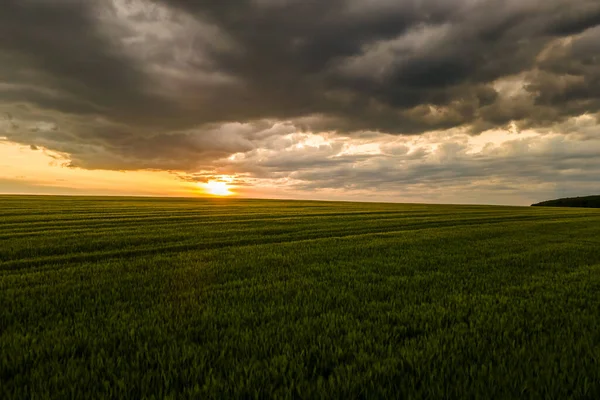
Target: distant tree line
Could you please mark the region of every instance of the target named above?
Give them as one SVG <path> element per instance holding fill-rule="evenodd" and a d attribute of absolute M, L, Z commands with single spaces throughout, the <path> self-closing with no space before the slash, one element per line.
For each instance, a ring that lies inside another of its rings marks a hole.
<path fill-rule="evenodd" d="M 591 196 L 568 198 L 564 198 L 553 200 L 546 201 L 534 204 L 532 206 L 560 207 L 572 207 L 595 208 L 600 208 L 600 195 L 595 196 Z"/>

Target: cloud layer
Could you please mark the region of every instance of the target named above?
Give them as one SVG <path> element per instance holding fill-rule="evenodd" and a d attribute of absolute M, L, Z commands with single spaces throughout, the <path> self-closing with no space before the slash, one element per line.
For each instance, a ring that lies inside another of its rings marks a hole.
<path fill-rule="evenodd" d="M 596 0 L 333 0 L 324 2 L 292 0 L 243 0 L 216 2 L 177 0 L 6 0 L 0 12 L 0 135 L 11 141 L 64 153 L 73 166 L 90 169 L 154 169 L 175 171 L 190 180 L 226 171 L 250 182 L 257 179 L 286 179 L 309 191 L 318 188 L 353 190 L 401 190 L 408 185 L 470 184 L 478 180 L 498 181 L 502 174 L 533 179 L 543 185 L 557 182 L 556 170 L 571 169 L 591 177 L 599 171 L 587 155 L 585 142 L 597 140 L 600 105 L 600 3 Z M 496 142 L 496 152 L 466 151 L 459 138 L 500 131 L 536 133 L 518 141 L 530 150 L 524 153 Z M 397 143 L 420 137 L 436 150 L 407 150 Z M 308 135 L 324 142 L 319 146 L 292 147 L 289 141 Z M 351 156 L 342 152 L 352 147 L 362 149 Z M 431 153 L 440 159 L 433 165 Z"/>

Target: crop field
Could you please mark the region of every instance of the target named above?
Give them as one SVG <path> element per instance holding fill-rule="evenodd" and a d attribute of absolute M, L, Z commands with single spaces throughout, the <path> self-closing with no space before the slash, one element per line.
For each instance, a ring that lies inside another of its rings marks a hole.
<path fill-rule="evenodd" d="M 600 210 L 526 207 L 461 206 L 221 199 L 182 199 L 0 196 L 0 399 L 29 398 L 321 398 L 600 398 Z"/>

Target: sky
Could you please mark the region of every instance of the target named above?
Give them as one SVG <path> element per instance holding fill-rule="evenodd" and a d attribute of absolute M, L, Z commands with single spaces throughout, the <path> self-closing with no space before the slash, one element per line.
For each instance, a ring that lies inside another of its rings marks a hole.
<path fill-rule="evenodd" d="M 596 0 L 248 0 L 209 1 L 167 0 L 3 0 L 0 10 L 0 193 L 180 196 L 229 195 L 247 197 L 442 203 L 469 203 L 524 205 L 559 197 L 600 194 L 600 2 Z"/>

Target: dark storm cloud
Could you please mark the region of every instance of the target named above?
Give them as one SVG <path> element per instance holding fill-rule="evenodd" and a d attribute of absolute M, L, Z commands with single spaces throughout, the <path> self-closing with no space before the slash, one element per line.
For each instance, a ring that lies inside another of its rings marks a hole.
<path fill-rule="evenodd" d="M 96 29 L 90 4 L 94 3 L 75 0 L 9 0 L 1 2 L 0 11 L 0 46 L 2 58 L 9 61 L 1 69 L 3 79 L 12 83 L 25 83 L 32 86 L 37 85 L 56 89 L 64 95 L 70 95 L 96 110 L 118 115 L 120 109 L 131 110 L 147 104 L 148 99 L 143 95 L 144 81 L 137 68 L 104 37 Z M 44 106 L 49 106 L 49 101 L 41 95 L 37 96 L 33 91 L 21 91 L 21 97 L 9 98 L 13 100 L 39 102 Z M 60 109 L 70 113 L 81 111 L 68 106 L 59 104 Z"/>
<path fill-rule="evenodd" d="M 194 170 L 232 153 L 250 151 L 260 144 L 258 138 L 281 121 L 291 120 L 296 130 L 333 130 L 362 136 L 361 130 L 398 134 L 417 134 L 432 130 L 464 126 L 476 132 L 514 122 L 521 127 L 549 127 L 573 116 L 600 111 L 600 29 L 600 3 L 596 0 L 371 0 L 302 1 L 298 0 L 239 0 L 235 1 L 141 0 L 4 0 L 0 10 L 0 106 L 15 114 L 14 126 L 1 133 L 10 140 L 49 148 L 70 154 L 74 165 L 90 168 L 136 169 L 143 168 Z M 498 88 L 499 82 L 517 76 L 526 88 L 510 96 Z M 23 129 L 29 120 L 55 124 L 60 129 Z M 241 123 L 243 127 L 235 130 L 227 123 Z"/>
<path fill-rule="evenodd" d="M 565 115 L 564 111 L 545 119 L 537 115 L 547 113 L 543 108 L 544 91 L 531 85 L 532 104 L 524 115 L 502 115 L 492 107 L 483 114 L 480 110 L 498 102 L 498 95 L 491 85 L 496 79 L 537 69 L 538 55 L 555 39 L 583 32 L 598 23 L 600 4 L 595 0 L 507 1 L 454 1 L 434 0 L 393 2 L 337 0 L 325 2 L 283 1 L 253 1 L 223 2 L 216 6 L 208 3 L 171 0 L 169 4 L 178 6 L 220 26 L 245 50 L 241 53 L 218 58 L 220 67 L 247 83 L 249 93 L 260 93 L 260 98 L 249 95 L 258 102 L 248 106 L 253 117 L 293 118 L 304 114 L 319 113 L 339 118 L 329 128 L 342 130 L 377 129 L 393 133 L 417 133 L 432 129 L 442 129 L 481 120 L 492 125 L 508 122 L 512 119 L 544 124 L 551 123 Z M 418 109 L 424 105 L 440 107 L 444 114 L 435 118 L 429 109 Z M 600 69 L 597 58 L 589 67 L 594 71 L 582 71 L 586 77 Z M 579 107 L 572 107 L 573 116 L 580 111 Z M 572 59 L 566 58 L 559 60 L 568 64 Z"/>

